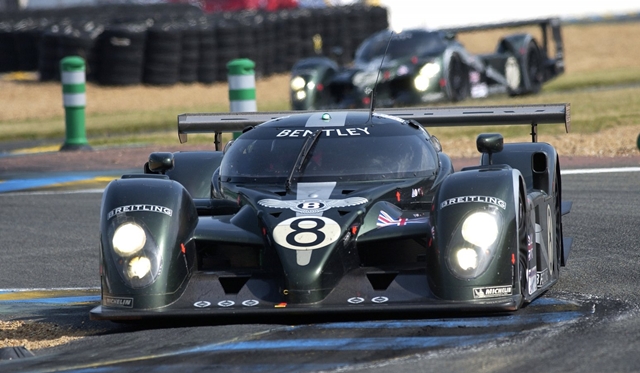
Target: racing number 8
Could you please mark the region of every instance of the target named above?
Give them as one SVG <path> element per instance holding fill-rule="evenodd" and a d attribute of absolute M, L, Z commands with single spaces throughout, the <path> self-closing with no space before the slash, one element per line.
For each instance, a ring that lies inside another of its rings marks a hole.
<path fill-rule="evenodd" d="M 293 231 L 286 236 L 287 243 L 293 246 L 306 247 L 316 246 L 324 241 L 326 236 L 322 231 L 322 229 L 325 225 L 324 221 L 318 218 L 313 218 L 312 217 L 293 221 L 290 226 Z"/>

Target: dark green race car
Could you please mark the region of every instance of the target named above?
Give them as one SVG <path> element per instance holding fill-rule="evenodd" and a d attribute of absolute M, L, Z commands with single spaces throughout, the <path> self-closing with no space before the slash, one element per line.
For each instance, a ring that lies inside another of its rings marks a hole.
<path fill-rule="evenodd" d="M 555 19 L 515 22 L 462 28 L 432 31 L 421 29 L 408 30 L 396 34 L 386 30 L 378 32 L 364 41 L 357 50 L 352 64 L 343 68 L 327 57 L 306 58 L 296 63 L 292 69 L 290 84 L 290 98 L 293 110 L 302 110 L 368 107 L 371 102 L 373 86 L 376 86 L 375 98 L 377 107 L 407 106 L 436 101 L 460 101 L 469 98 L 480 98 L 499 93 L 515 95 L 539 92 L 542 84 L 564 72 L 563 51 L 559 20 Z M 541 45 L 531 34 L 521 33 L 508 35 L 499 40 L 494 53 L 477 55 L 468 52 L 462 44 L 455 39 L 456 33 L 505 27 L 533 25 L 541 26 L 543 38 Z M 548 32 L 551 32 L 555 48 L 555 56 L 550 57 Z"/>
<path fill-rule="evenodd" d="M 269 113 L 185 114 L 178 117 L 181 140 L 189 133 L 214 132 L 217 141 L 223 131 L 245 131 L 223 151 L 152 153 L 143 173 L 124 176 L 108 184 L 102 199 L 100 231 L 102 304 L 91 312 L 92 318 L 118 320 L 165 317 L 213 317 L 318 313 L 449 312 L 473 311 L 494 312 L 513 311 L 544 293 L 558 280 L 560 267 L 567 259 L 571 242 L 563 238 L 561 217 L 570 210 L 570 203 L 562 202 L 559 157 L 552 145 L 536 142 L 537 124 L 569 122 L 569 105 L 539 105 L 533 106 L 420 109 L 402 109 Z M 503 137 L 496 133 L 478 135 L 477 146 L 482 153 L 478 166 L 456 170 L 427 126 L 526 124 L 531 125 L 532 142 L 503 144 Z"/>

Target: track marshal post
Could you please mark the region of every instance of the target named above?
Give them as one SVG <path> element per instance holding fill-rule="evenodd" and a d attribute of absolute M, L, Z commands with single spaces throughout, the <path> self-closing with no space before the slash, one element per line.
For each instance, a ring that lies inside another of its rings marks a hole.
<path fill-rule="evenodd" d="M 230 112 L 257 112 L 255 81 L 255 63 L 249 59 L 236 59 L 227 63 L 230 108 Z M 240 132 L 233 132 L 234 139 L 240 135 Z"/>
<path fill-rule="evenodd" d="M 86 91 L 85 60 L 78 56 L 69 56 L 62 59 L 60 63 L 61 78 L 63 95 L 63 104 L 65 111 L 65 126 L 66 134 L 65 141 L 60 150 L 65 151 L 91 150 L 86 137 L 85 124 Z"/>

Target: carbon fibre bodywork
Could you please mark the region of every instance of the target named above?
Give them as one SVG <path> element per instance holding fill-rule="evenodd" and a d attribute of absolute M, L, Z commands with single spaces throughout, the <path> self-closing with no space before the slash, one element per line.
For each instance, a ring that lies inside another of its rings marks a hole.
<path fill-rule="evenodd" d="M 560 266 L 566 262 L 571 242 L 563 238 L 561 218 L 571 206 L 562 202 L 558 155 L 552 146 L 539 142 L 506 144 L 498 133 L 478 136 L 478 149 L 483 153 L 478 166 L 455 171 L 436 138 L 424 128 L 436 125 L 482 124 L 528 124 L 563 123 L 569 128 L 569 105 L 541 105 L 520 107 L 414 109 L 369 111 L 208 114 L 188 114 L 179 116 L 179 133 L 184 141 L 187 133 L 208 132 L 244 131 L 224 152 L 152 153 L 142 175 L 126 175 L 106 186 L 101 207 L 101 264 L 102 304 L 90 312 L 93 319 L 121 320 L 175 316 L 231 316 L 260 314 L 420 312 L 511 312 L 537 297 L 558 280 Z"/>
<path fill-rule="evenodd" d="M 394 34 L 387 30 L 376 33 L 364 41 L 357 50 L 353 62 L 346 66 L 339 66 L 330 58 L 321 56 L 302 59 L 294 65 L 291 72 L 290 91 L 291 106 L 293 110 L 343 109 L 369 107 L 374 85 L 376 106 L 399 107 L 437 101 L 460 101 L 470 98 L 480 98 L 495 94 L 506 93 L 513 95 L 537 93 L 543 84 L 564 72 L 564 50 L 559 19 L 540 19 L 437 30 L 413 29 Z M 504 35 L 497 42 L 495 51 L 483 54 L 470 53 L 454 36 L 459 33 L 495 29 L 523 27 L 538 26 L 541 31 L 538 41 L 532 34 L 519 32 Z"/>

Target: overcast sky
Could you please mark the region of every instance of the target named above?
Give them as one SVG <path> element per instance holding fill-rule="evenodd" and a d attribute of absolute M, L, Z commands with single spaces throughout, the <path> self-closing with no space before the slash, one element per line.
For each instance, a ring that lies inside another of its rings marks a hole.
<path fill-rule="evenodd" d="M 381 4 L 387 8 L 390 14 L 389 19 L 392 29 L 397 30 L 405 28 L 417 27 L 438 28 L 501 21 L 505 21 L 555 16 L 563 18 L 636 12 L 640 12 L 640 3 L 636 0 L 577 1 L 561 0 L 535 0 L 529 1 L 507 0 L 380 0 Z"/>

